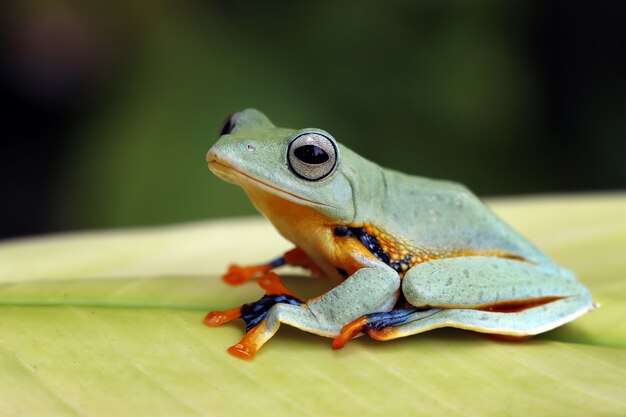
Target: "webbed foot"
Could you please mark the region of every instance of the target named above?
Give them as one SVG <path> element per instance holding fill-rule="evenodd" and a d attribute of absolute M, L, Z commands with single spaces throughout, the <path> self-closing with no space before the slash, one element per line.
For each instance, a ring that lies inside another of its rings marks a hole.
<path fill-rule="evenodd" d="M 243 319 L 246 323 L 246 331 L 248 331 L 265 318 L 269 309 L 278 303 L 284 303 L 294 305 L 301 305 L 303 302 L 296 297 L 296 295 L 285 286 L 279 276 L 272 272 L 268 272 L 257 280 L 259 286 L 265 290 L 265 295 L 258 301 L 222 311 L 213 311 L 207 314 L 204 320 L 204 324 L 210 327 L 216 327 L 239 318 Z"/>
<path fill-rule="evenodd" d="M 274 305 L 281 303 L 298 306 L 303 304 L 303 302 L 294 296 L 283 294 L 265 294 L 262 298 L 255 302 L 241 306 L 240 311 L 240 318 L 243 319 L 246 324 L 246 332 L 248 332 L 266 318 L 269 311 Z"/>
<path fill-rule="evenodd" d="M 266 325 L 264 321 L 272 307 L 277 304 L 287 304 L 297 306 L 303 305 L 303 302 L 283 284 L 279 276 L 271 271 L 258 278 L 258 284 L 265 290 L 266 294 L 255 302 L 222 311 L 213 311 L 207 314 L 204 320 L 204 324 L 211 327 L 216 327 L 236 319 L 241 318 L 246 324 L 246 334 L 239 343 L 232 346 L 228 349 L 229 353 L 241 359 L 250 360 L 255 354 L 259 346 L 257 342 L 259 335 L 265 331 Z"/>

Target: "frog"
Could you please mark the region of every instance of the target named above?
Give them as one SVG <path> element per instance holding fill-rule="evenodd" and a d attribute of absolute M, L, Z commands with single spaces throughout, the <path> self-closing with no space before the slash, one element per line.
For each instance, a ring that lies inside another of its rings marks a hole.
<path fill-rule="evenodd" d="M 252 359 L 263 345 L 285 324 L 313 334 L 333 339 L 332 348 L 339 349 L 356 336 L 367 335 L 376 340 L 387 341 L 445 327 L 456 328 L 508 338 L 522 339 L 548 331 L 571 321 L 596 308 L 590 292 L 571 271 L 558 265 L 541 250 L 506 223 L 465 186 L 454 182 L 411 175 L 381 167 L 341 144 L 327 131 L 316 128 L 292 129 L 277 127 L 260 110 L 248 109 L 233 114 L 224 123 L 218 139 L 206 155 L 209 169 L 220 178 L 243 188 L 252 203 L 295 248 L 267 263 L 245 266 L 231 265 L 222 278 L 232 286 L 254 281 L 266 292 L 260 300 L 225 310 L 212 311 L 205 316 L 204 325 L 217 327 L 236 319 L 244 319 L 247 333 L 227 351 L 239 359 Z M 332 289 L 311 299 L 303 300 L 287 288 L 275 270 L 285 265 L 297 265 L 308 269 L 314 274 L 331 280 Z"/>

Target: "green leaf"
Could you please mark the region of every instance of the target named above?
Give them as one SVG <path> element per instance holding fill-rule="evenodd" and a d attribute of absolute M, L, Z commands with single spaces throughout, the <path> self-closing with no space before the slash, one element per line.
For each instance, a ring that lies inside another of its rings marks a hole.
<path fill-rule="evenodd" d="M 626 195 L 601 195 L 494 201 L 493 209 L 567 268 L 574 269 L 602 307 L 572 323 L 522 343 L 501 342 L 470 332 L 446 329 L 384 343 L 360 337 L 338 352 L 330 349 L 330 341 L 283 326 L 251 363 L 235 359 L 224 351 L 244 334 L 242 324 L 229 324 L 216 329 L 201 325 L 206 311 L 231 307 L 259 298 L 262 291 L 253 284 L 236 287 L 225 286 L 218 277 L 230 262 L 253 263 L 266 260 L 291 247 L 262 219 L 243 219 L 144 229 L 72 234 L 5 242 L 0 247 L 0 404 L 3 415 L 119 416 L 124 415 L 169 416 L 360 415 L 600 416 L 626 415 Z M 305 296 L 316 295 L 328 288 L 324 281 L 294 276 L 291 270 L 286 284 Z"/>

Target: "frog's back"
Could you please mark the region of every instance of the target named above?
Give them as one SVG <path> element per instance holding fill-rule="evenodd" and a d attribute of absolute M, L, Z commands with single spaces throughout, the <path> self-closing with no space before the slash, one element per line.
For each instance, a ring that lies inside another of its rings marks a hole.
<path fill-rule="evenodd" d="M 376 166 L 379 172 L 373 176 L 377 177 L 383 191 L 369 197 L 370 201 L 357 214 L 359 223 L 369 224 L 389 236 L 395 236 L 407 246 L 420 249 L 427 254 L 487 254 L 499 252 L 521 258 L 549 268 L 559 268 L 545 254 L 509 226 L 497 216 L 463 185 L 447 181 L 436 180 L 408 175 Z"/>

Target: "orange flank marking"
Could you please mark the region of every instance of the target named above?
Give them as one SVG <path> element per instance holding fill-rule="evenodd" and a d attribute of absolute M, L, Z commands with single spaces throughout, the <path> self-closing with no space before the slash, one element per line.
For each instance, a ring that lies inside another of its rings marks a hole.
<path fill-rule="evenodd" d="M 215 311 L 208 313 L 204 320 L 204 324 L 210 327 L 216 327 L 233 320 L 240 318 L 241 314 L 241 307 L 237 307 L 222 311 Z"/>
<path fill-rule="evenodd" d="M 265 290 L 266 294 L 271 295 L 279 295 L 283 294 L 296 297 L 294 293 L 289 290 L 283 283 L 279 276 L 273 272 L 269 272 L 264 275 L 258 279 L 259 286 Z"/>
<path fill-rule="evenodd" d="M 453 253 L 448 257 L 459 257 L 478 256 L 495 257 L 529 263 L 534 263 L 521 256 L 504 251 L 500 250 L 466 250 L 462 251 Z"/>
<path fill-rule="evenodd" d="M 245 335 L 240 342 L 234 345 L 227 349 L 228 353 L 240 359 L 246 360 L 250 360 L 254 357 L 258 350 L 258 344 L 256 340 L 259 335 L 266 330 L 266 325 L 262 323 L 249 330 Z"/>
<path fill-rule="evenodd" d="M 411 268 L 419 264 L 437 259 L 461 257 L 478 256 L 496 257 L 518 261 L 533 263 L 523 257 L 512 253 L 497 249 L 471 249 L 461 250 L 421 247 L 400 236 L 394 236 L 371 224 L 361 224 L 367 234 L 375 238 L 383 252 L 389 256 L 390 261 L 400 267 L 399 273 L 401 277 Z M 358 253 L 358 249 L 353 247 L 345 249 L 350 253 Z M 350 268 L 354 266 L 349 263 L 342 265 L 351 274 Z M 359 243 L 363 251 L 371 255 L 371 252 Z M 358 240 L 352 239 L 347 239 L 348 242 L 358 242 Z M 358 227 L 361 225 L 351 225 L 347 227 Z M 345 237 L 340 237 L 341 241 L 346 241 Z"/>
<path fill-rule="evenodd" d="M 504 342 L 517 343 L 523 342 L 532 337 L 533 336 L 513 336 L 509 335 L 493 334 L 484 334 L 487 338 Z"/>
<path fill-rule="evenodd" d="M 231 285 L 238 285 L 250 280 L 258 276 L 269 272 L 272 268 L 271 264 L 252 266 L 242 266 L 234 264 L 229 266 L 228 271 L 223 275 L 222 279 L 227 283 Z"/>
<path fill-rule="evenodd" d="M 332 345 L 333 349 L 340 349 L 344 347 L 346 343 L 358 335 L 363 329 L 363 327 L 370 321 L 365 317 L 361 317 L 346 325 L 341 329 L 341 333 L 334 339 Z"/>
<path fill-rule="evenodd" d="M 513 313 L 536 307 L 555 301 L 565 298 L 561 296 L 546 296 L 548 297 L 543 297 L 524 300 L 519 300 L 505 301 L 479 308 L 479 310 L 504 313 Z"/>
<path fill-rule="evenodd" d="M 312 275 L 317 276 L 323 276 L 324 274 L 321 268 L 301 249 L 301 248 L 297 247 L 289 251 L 284 254 L 285 263 L 289 265 L 303 267 L 311 271 Z"/>

